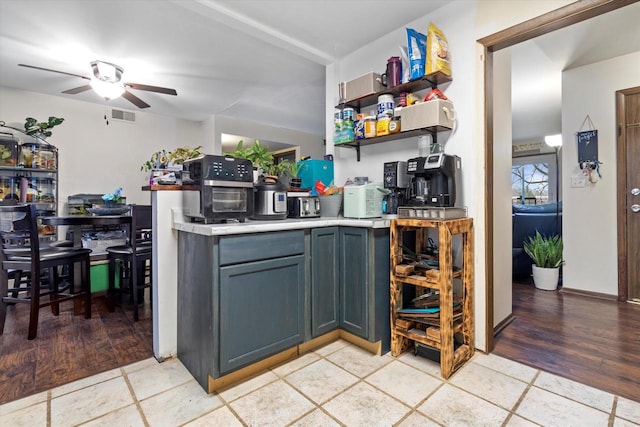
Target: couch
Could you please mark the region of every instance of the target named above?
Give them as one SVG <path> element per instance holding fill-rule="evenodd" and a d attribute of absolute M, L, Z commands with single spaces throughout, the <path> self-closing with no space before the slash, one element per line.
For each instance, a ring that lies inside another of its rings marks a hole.
<path fill-rule="evenodd" d="M 562 235 L 562 202 L 558 203 L 553 203 L 530 205 L 514 204 L 512 207 L 512 233 L 513 278 L 529 277 L 532 271 L 531 267 L 533 262 L 524 250 L 523 243 L 529 236 L 534 236 L 537 230 L 543 235 L 548 236 L 557 234 Z"/>

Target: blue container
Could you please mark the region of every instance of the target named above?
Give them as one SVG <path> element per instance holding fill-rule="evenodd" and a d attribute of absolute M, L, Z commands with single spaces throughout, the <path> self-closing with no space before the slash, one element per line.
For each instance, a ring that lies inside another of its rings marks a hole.
<path fill-rule="evenodd" d="M 311 189 L 315 187 L 315 182 L 318 180 L 322 181 L 324 185 L 328 187 L 334 183 L 334 166 L 332 161 L 310 159 L 297 162 L 300 169 L 297 176 L 302 179 L 302 188 L 307 188 Z"/>

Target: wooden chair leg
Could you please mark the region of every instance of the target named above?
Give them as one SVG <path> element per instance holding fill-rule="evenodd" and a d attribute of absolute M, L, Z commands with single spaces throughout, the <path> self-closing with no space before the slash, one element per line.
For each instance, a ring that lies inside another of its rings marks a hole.
<path fill-rule="evenodd" d="M 136 271 L 135 276 L 133 270 L 133 263 L 139 262 L 133 258 L 131 260 L 132 267 L 130 271 L 130 282 L 131 290 L 133 297 L 134 320 L 135 322 L 139 321 L 138 298 L 138 283 L 137 264 L 136 267 Z"/>
<path fill-rule="evenodd" d="M 30 317 L 28 331 L 28 339 L 32 340 L 36 338 L 38 325 L 40 304 L 40 272 L 34 272 L 32 269 L 31 278 L 31 289 L 30 312 Z"/>
<path fill-rule="evenodd" d="M 110 257 L 108 264 L 108 279 L 107 302 L 107 307 L 110 312 L 114 312 L 115 308 L 114 302 L 115 294 L 115 286 L 116 264 L 116 260 Z"/>
<path fill-rule="evenodd" d="M 55 316 L 59 316 L 59 304 L 58 299 L 59 283 L 60 279 L 58 274 L 57 267 L 49 268 L 47 272 L 50 289 L 51 312 Z"/>
<path fill-rule="evenodd" d="M 3 334 L 6 316 L 7 303 L 5 302 L 4 298 L 7 294 L 8 290 L 8 280 L 9 282 L 7 271 L 1 268 L 0 269 L 0 335 Z"/>
<path fill-rule="evenodd" d="M 84 292 L 85 300 L 85 318 L 89 320 L 92 316 L 91 299 L 91 287 L 90 264 L 90 260 L 88 259 L 82 263 L 81 272 L 82 277 L 81 282 L 81 292 Z"/>

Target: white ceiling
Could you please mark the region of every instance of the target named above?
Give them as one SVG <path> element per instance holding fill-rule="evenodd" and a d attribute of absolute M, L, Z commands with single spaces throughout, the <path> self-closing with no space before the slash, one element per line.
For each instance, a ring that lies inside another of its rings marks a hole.
<path fill-rule="evenodd" d="M 562 71 L 613 58 L 630 53 L 640 51 L 640 3 L 636 3 L 554 32 L 536 38 L 511 47 L 512 75 L 512 121 L 514 142 L 537 140 L 546 135 L 561 133 L 561 87 Z"/>
<path fill-rule="evenodd" d="M 69 96 L 60 92 L 85 84 L 81 78 L 18 67 L 21 63 L 89 76 L 89 62 L 96 59 L 116 63 L 124 68 L 123 81 L 175 88 L 178 97 L 136 90 L 130 91 L 152 106 L 147 112 L 193 120 L 202 120 L 216 114 L 242 118 L 317 134 L 324 134 L 325 65 L 340 59 L 362 46 L 448 3 L 447 1 L 401 0 L 388 1 L 380 0 L 169 0 L 0 0 L 0 85 L 100 104 L 106 102 L 92 91 Z M 549 123 L 559 120 L 559 77 L 548 77 L 542 66 L 553 66 L 557 74 L 561 69 L 590 61 L 587 57 L 598 45 L 610 58 L 624 51 L 637 51 L 639 45 L 637 21 L 640 4 L 611 13 L 626 24 L 599 24 L 594 27 L 583 27 L 577 34 L 561 36 L 562 44 L 551 34 L 513 48 L 512 59 L 514 71 L 514 139 L 525 138 L 530 123 Z M 109 101 L 110 106 L 131 110 L 138 109 L 123 98 Z M 627 26 L 634 32 L 628 37 L 621 31 Z M 550 114 L 542 120 L 534 119 L 541 113 Z M 524 97 L 518 89 L 529 89 Z M 536 57 L 535 68 L 529 60 Z"/>
<path fill-rule="evenodd" d="M 389 2 L 364 0 L 316 1 L 267 0 L 263 1 L 181 0 L 170 1 L 152 0 L 0 0 L 0 85 L 92 102 L 105 103 L 93 90 L 74 95 L 60 94 L 65 90 L 87 83 L 80 78 L 17 67 L 21 63 L 89 76 L 89 62 L 96 59 L 116 63 L 124 68 L 123 81 L 175 88 L 178 93 L 177 97 L 133 90 L 134 94 L 151 105 L 147 112 L 201 121 L 215 114 L 248 118 L 255 121 L 324 135 L 325 66 L 362 46 L 443 5 L 447 1 L 394 0 L 392 8 Z M 121 98 L 108 103 L 115 107 L 136 110 L 134 106 Z"/>

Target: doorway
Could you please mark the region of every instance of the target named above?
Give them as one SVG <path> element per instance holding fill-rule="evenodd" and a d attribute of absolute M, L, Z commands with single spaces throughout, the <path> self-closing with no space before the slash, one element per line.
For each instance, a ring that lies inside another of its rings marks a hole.
<path fill-rule="evenodd" d="M 484 95 L 485 121 L 484 125 L 485 193 L 485 210 L 484 223 L 485 233 L 486 293 L 485 297 L 486 311 L 485 326 L 487 332 L 485 346 L 487 352 L 491 352 L 494 347 L 494 335 L 490 332 L 494 330 L 494 282 L 495 278 L 494 263 L 494 231 L 496 227 L 494 223 L 494 155 L 494 132 L 493 121 L 494 117 L 493 82 L 493 53 L 516 44 L 620 8 L 636 2 L 631 0 L 595 0 L 588 2 L 576 2 L 484 38 L 477 41 L 483 46 L 485 88 Z"/>
<path fill-rule="evenodd" d="M 618 190 L 617 188 L 618 208 L 617 222 L 618 226 L 618 288 L 619 300 L 623 301 L 627 300 L 640 303 L 640 263 L 637 255 L 640 251 L 640 170 L 637 166 L 640 162 L 640 87 L 616 91 L 616 121 L 618 129 L 617 138 Z"/>

